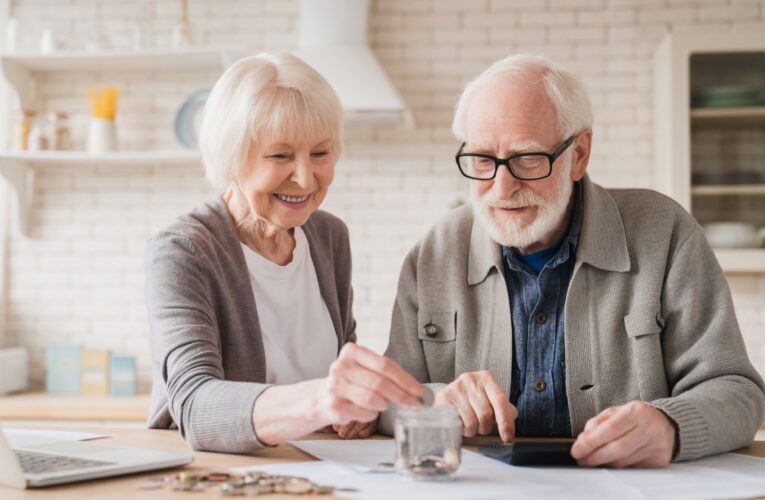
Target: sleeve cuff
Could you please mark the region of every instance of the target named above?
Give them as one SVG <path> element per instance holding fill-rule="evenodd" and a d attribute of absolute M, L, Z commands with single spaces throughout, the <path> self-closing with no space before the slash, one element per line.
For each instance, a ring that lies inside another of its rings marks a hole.
<path fill-rule="evenodd" d="M 196 395 L 186 439 L 194 449 L 233 453 L 248 454 L 269 446 L 261 442 L 256 435 L 253 423 L 253 412 L 255 401 L 270 385 L 243 382 L 218 381 L 208 384 Z"/>
<path fill-rule="evenodd" d="M 696 459 L 706 455 L 709 444 L 709 427 L 701 412 L 690 403 L 682 399 L 676 397 L 656 400 L 648 404 L 660 410 L 676 423 L 678 430 L 678 451 L 673 461 L 682 461 Z"/>

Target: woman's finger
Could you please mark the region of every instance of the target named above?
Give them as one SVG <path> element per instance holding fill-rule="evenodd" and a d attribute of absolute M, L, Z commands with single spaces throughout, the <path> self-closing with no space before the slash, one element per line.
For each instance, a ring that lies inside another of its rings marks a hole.
<path fill-rule="evenodd" d="M 357 364 L 385 378 L 399 388 L 410 397 L 417 400 L 421 394 L 423 389 L 420 383 L 390 358 L 376 354 L 370 350 L 355 344 L 349 343 L 344 346 L 341 354 L 349 357 Z M 405 401 L 393 401 L 400 404 L 405 404 Z"/>
<path fill-rule="evenodd" d="M 418 406 L 420 403 L 418 398 L 413 397 L 387 378 L 379 374 L 360 365 L 355 365 L 346 370 L 342 373 L 342 377 L 350 384 L 360 386 L 377 394 L 387 402 L 407 406 Z"/>
<path fill-rule="evenodd" d="M 384 411 L 388 409 L 389 405 L 388 401 L 378 393 L 366 387 L 351 382 L 347 379 L 337 379 L 333 388 L 333 395 L 348 401 L 365 410 L 376 412 Z"/>

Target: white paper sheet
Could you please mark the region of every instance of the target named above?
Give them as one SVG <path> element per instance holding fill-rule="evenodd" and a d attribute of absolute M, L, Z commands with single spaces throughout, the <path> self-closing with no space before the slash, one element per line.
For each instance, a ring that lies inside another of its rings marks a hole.
<path fill-rule="evenodd" d="M 81 441 L 97 439 L 109 437 L 105 435 L 89 433 L 45 430 L 15 429 L 5 428 L 1 430 L 12 448 L 17 448 L 64 441 Z"/>
<path fill-rule="evenodd" d="M 350 498 L 394 498 L 401 500 L 430 497 L 445 500 L 468 498 L 564 498 L 571 499 L 616 498 L 623 500 L 662 500 L 666 499 L 699 500 L 723 498 L 746 498 L 765 494 L 765 459 L 732 454 L 724 454 L 696 461 L 670 465 L 667 469 L 653 470 L 624 470 L 568 468 L 514 467 L 466 450 L 462 450 L 462 463 L 453 482 L 414 481 L 397 474 L 372 473 L 380 462 L 392 462 L 394 458 L 394 445 L 392 440 L 321 440 L 317 441 L 294 441 L 293 445 L 324 461 L 260 466 L 239 469 L 239 471 L 254 470 L 307 477 L 319 484 L 355 488 L 355 492 L 338 492 L 338 496 Z"/>
<path fill-rule="evenodd" d="M 335 492 L 339 498 L 400 500 L 434 498 L 441 500 L 498 499 L 524 499 L 541 497 L 539 494 L 555 492 L 559 498 L 565 493 L 558 487 L 531 482 L 516 485 L 505 479 L 492 478 L 488 471 L 483 471 L 476 474 L 462 469 L 455 480 L 449 481 L 417 481 L 395 474 L 361 473 L 334 462 L 314 461 L 295 463 L 265 465 L 234 469 L 238 472 L 256 471 L 305 477 L 318 484 L 350 489 Z"/>

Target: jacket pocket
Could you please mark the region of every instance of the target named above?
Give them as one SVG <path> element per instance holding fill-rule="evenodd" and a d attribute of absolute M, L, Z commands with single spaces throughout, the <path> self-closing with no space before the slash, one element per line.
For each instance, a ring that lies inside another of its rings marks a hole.
<path fill-rule="evenodd" d="M 418 338 L 420 339 L 425 357 L 430 382 L 443 383 L 447 384 L 453 381 L 455 377 L 456 339 L 456 311 L 437 311 L 419 310 L 418 315 Z"/>
<path fill-rule="evenodd" d="M 421 341 L 428 342 L 453 342 L 456 338 L 456 313 L 453 311 L 420 311 L 418 314 L 418 336 Z"/>
<path fill-rule="evenodd" d="M 626 375 L 632 378 L 637 377 L 637 383 L 642 401 L 650 401 L 668 396 L 668 384 L 664 364 L 661 340 L 664 323 L 658 303 L 642 304 L 635 308 L 624 318 L 624 322 L 627 335 L 630 340 L 630 347 L 632 359 L 632 370 Z"/>

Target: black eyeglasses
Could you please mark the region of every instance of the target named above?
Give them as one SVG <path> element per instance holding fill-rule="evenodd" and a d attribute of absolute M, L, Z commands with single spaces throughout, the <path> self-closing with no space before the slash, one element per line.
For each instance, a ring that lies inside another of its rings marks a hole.
<path fill-rule="evenodd" d="M 478 180 L 489 180 L 494 178 L 501 165 L 507 166 L 512 176 L 520 180 L 538 180 L 551 176 L 553 162 L 567 150 L 577 135 L 573 135 L 567 139 L 552 153 L 540 152 L 524 153 L 513 155 L 505 159 L 501 159 L 490 155 L 467 153 L 461 153 L 466 143 L 462 144 L 455 158 L 461 173 L 468 178 Z"/>

